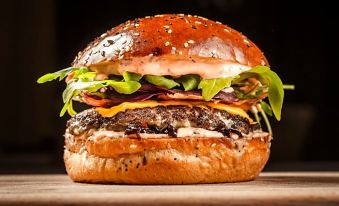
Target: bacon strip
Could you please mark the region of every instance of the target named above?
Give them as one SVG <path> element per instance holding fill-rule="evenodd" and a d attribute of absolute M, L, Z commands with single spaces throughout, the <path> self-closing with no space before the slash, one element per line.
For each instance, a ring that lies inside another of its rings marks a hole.
<path fill-rule="evenodd" d="M 132 94 L 127 95 L 118 93 L 113 90 L 108 88 L 105 92 L 106 98 L 102 98 L 94 94 L 82 93 L 82 101 L 89 105 L 97 107 L 110 107 L 125 102 L 129 102 L 144 101 L 153 98 L 164 100 L 176 99 L 180 99 L 182 100 L 186 99 L 197 100 L 203 100 L 201 93 L 201 91 L 193 90 L 195 91 L 185 91 L 170 89 L 165 88 L 150 84 L 143 84 L 141 88 L 136 92 Z M 241 107 L 242 105 L 247 110 L 252 105 L 259 100 L 253 99 L 243 100 L 239 100 L 234 92 L 226 92 L 220 91 L 211 101 L 234 105 Z"/>

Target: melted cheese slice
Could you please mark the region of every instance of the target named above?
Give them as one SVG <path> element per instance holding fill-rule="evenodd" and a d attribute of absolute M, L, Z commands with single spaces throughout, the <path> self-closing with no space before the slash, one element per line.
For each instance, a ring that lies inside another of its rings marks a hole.
<path fill-rule="evenodd" d="M 104 117 L 112 117 L 116 115 L 117 113 L 126 111 L 127 110 L 132 109 L 152 107 L 163 106 L 168 106 L 179 105 L 192 107 L 194 106 L 204 108 L 206 108 L 206 106 L 216 109 L 223 110 L 231 114 L 238 115 L 247 118 L 252 123 L 253 121 L 248 115 L 245 111 L 240 108 L 223 104 L 219 103 L 208 102 L 198 101 L 178 101 L 174 100 L 166 101 L 162 101 L 146 100 L 148 101 L 136 102 L 126 102 L 119 104 L 121 105 L 114 106 L 110 108 L 103 108 L 99 107 L 94 109 Z"/>

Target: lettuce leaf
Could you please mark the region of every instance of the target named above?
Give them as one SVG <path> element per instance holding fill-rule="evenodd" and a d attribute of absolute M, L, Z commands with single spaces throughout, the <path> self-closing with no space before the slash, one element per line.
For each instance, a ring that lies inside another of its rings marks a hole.
<path fill-rule="evenodd" d="M 49 73 L 44 75 L 37 80 L 37 84 L 38 82 L 39 84 L 54 80 L 58 78 L 59 78 L 59 82 L 60 81 L 63 79 L 72 72 L 75 71 L 77 71 L 79 75 L 80 74 L 87 72 L 88 72 L 88 68 L 84 67 L 81 68 L 69 67 L 53 73 Z"/>
<path fill-rule="evenodd" d="M 139 81 L 142 77 L 142 76 L 138 74 L 125 71 L 124 73 L 123 71 L 123 75 L 122 75 L 125 81 Z"/>
<path fill-rule="evenodd" d="M 119 93 L 126 94 L 131 94 L 137 91 L 141 86 L 141 84 L 139 82 L 135 81 L 128 81 L 122 82 L 111 80 L 105 80 L 103 81 L 105 85 L 106 86 L 110 86 L 116 91 Z"/>
<path fill-rule="evenodd" d="M 174 80 L 177 82 L 181 83 L 183 86 L 186 92 L 187 91 L 192 90 L 197 88 L 199 84 L 200 80 L 200 79 L 199 75 L 189 74 L 187 75 L 185 75 L 180 77 Z"/>
<path fill-rule="evenodd" d="M 100 81 L 94 81 L 88 82 L 78 81 L 74 81 L 67 85 L 67 86 L 62 95 L 64 106 L 60 113 L 60 116 L 63 116 L 66 111 L 69 111 L 69 114 L 72 115 L 76 114 L 72 107 L 72 99 L 80 94 L 81 92 L 86 91 L 90 93 L 95 92 L 104 87 L 110 86 L 116 90 L 117 92 L 125 94 L 130 94 L 136 92 L 141 86 L 139 82 L 133 81 L 119 82 L 112 80 L 104 80 Z"/>
<path fill-rule="evenodd" d="M 184 75 L 176 79 L 168 78 L 163 76 L 145 75 L 144 79 L 148 82 L 155 85 L 169 89 L 182 85 L 186 91 L 197 89 L 201 89 L 204 100 L 209 101 L 219 92 L 223 89 L 228 87 L 233 86 L 236 93 L 240 87 L 249 82 L 243 81 L 249 78 L 254 77 L 258 79 L 263 85 L 257 88 L 255 95 L 251 94 L 241 94 L 244 99 L 258 98 L 262 94 L 263 89 L 268 90 L 268 96 L 269 104 L 262 101 L 261 106 L 262 110 L 269 115 L 274 114 L 277 120 L 281 120 L 281 112 L 284 95 L 284 89 L 294 89 L 294 85 L 283 85 L 277 74 L 265 66 L 257 66 L 239 75 L 228 78 L 202 79 L 197 75 L 192 74 Z M 65 104 L 60 113 L 61 117 L 67 110 L 70 115 L 73 115 L 77 113 L 73 110 L 72 99 L 77 96 L 78 96 L 84 91 L 91 93 L 96 92 L 100 93 L 100 89 L 104 87 L 111 87 L 119 93 L 126 94 L 131 94 L 137 91 L 142 86 L 139 82 L 144 76 L 135 73 L 125 72 L 120 77 L 113 79 L 112 76 L 109 80 L 95 81 L 96 72 L 91 72 L 88 68 L 84 67 L 76 68 L 70 67 L 53 73 L 49 73 L 41 77 L 37 81 L 39 84 L 58 79 L 60 81 L 73 72 L 71 80 L 63 93 L 63 100 Z"/>
<path fill-rule="evenodd" d="M 212 99 L 215 95 L 223 89 L 231 86 L 232 80 L 235 79 L 231 77 L 229 78 L 223 78 L 209 79 L 205 79 L 201 80 L 197 88 L 202 90 L 202 95 L 204 99 L 204 100 L 208 101 Z"/>
<path fill-rule="evenodd" d="M 76 73 L 73 78 L 82 80 L 83 81 L 93 81 L 97 74 L 96 72 L 88 72 L 84 73 Z"/>
<path fill-rule="evenodd" d="M 260 104 L 263 111 L 270 116 L 273 116 L 272 110 L 269 104 L 263 101 L 261 101 Z"/>
<path fill-rule="evenodd" d="M 279 122 L 281 118 L 281 111 L 283 103 L 284 95 L 283 83 L 282 82 L 278 75 L 274 72 L 268 67 L 264 66 L 257 66 L 246 72 L 249 73 L 254 73 L 259 75 L 268 82 L 268 99 L 274 115 Z"/>
<path fill-rule="evenodd" d="M 152 84 L 163 87 L 169 89 L 171 89 L 177 86 L 180 86 L 180 84 L 171 79 L 162 76 L 146 75 L 145 78 L 145 80 Z"/>

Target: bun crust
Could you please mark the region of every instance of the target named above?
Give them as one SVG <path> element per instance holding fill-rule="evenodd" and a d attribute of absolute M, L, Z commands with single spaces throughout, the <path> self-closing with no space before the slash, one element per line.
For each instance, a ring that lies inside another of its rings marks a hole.
<path fill-rule="evenodd" d="M 262 133 L 261 138 L 246 138 L 235 140 L 227 138 L 171 138 L 151 139 L 111 138 L 105 137 L 95 140 L 87 140 L 83 148 L 74 150 L 75 147 L 68 147 L 66 142 L 66 148 L 64 152 L 64 159 L 67 172 L 73 181 L 79 182 L 102 183 L 145 184 L 182 184 L 205 183 L 235 182 L 252 180 L 258 176 L 268 159 L 270 151 L 270 142 L 271 136 L 266 133 Z"/>
<path fill-rule="evenodd" d="M 72 64 L 77 67 L 84 66 L 89 66 L 101 63 L 114 62 L 120 60 L 127 60 L 136 57 L 176 55 L 188 58 L 192 56 L 203 57 L 209 57 L 221 59 L 231 63 L 235 63 L 250 66 L 264 65 L 268 64 L 266 59 L 257 46 L 243 35 L 235 30 L 218 22 L 212 21 L 202 17 L 187 15 L 182 15 L 167 14 L 163 15 L 159 15 L 132 20 L 119 25 L 103 34 L 81 51 Z"/>

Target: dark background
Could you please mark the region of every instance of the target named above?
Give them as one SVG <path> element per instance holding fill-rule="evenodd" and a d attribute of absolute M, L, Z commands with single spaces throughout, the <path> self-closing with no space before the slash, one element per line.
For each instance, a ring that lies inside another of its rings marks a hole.
<path fill-rule="evenodd" d="M 63 146 L 63 134 L 68 116 L 59 119 L 58 115 L 62 105 L 61 94 L 66 84 L 56 82 L 40 85 L 36 85 L 36 79 L 43 74 L 68 67 L 78 52 L 97 36 L 109 29 L 129 19 L 163 13 L 182 13 L 202 16 L 222 22 L 245 34 L 263 50 L 272 67 L 282 78 L 285 83 L 292 83 L 296 85 L 296 91 L 286 91 L 286 99 L 281 122 L 272 121 L 274 128 L 274 138 L 271 157 L 265 170 L 339 170 L 339 152 L 338 99 L 339 94 L 335 72 L 338 68 L 338 57 L 339 35 L 338 12 L 334 3 L 330 1 L 285 1 L 223 0 L 170 1 L 160 0 L 130 1 L 56 1 L 51 0 L 31 1 L 10 0 L 1 2 L 0 23 L 1 28 L 0 41 L 1 78 L 0 157 L 0 173 L 64 172 L 62 156 Z"/>

